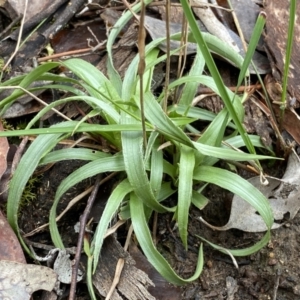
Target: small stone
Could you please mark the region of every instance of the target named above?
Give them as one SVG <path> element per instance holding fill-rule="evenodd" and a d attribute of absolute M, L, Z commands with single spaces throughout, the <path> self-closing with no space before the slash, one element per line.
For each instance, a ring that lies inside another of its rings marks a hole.
<path fill-rule="evenodd" d="M 293 293 L 296 295 L 300 295 L 300 284 L 299 284 L 293 287 Z"/>
<path fill-rule="evenodd" d="M 274 252 L 270 252 L 269 255 L 270 258 L 274 258 L 275 256 Z"/>
<path fill-rule="evenodd" d="M 246 269 L 244 276 L 247 278 L 249 278 L 253 280 L 253 281 L 257 281 L 258 277 L 257 273 L 252 270 Z"/>
<path fill-rule="evenodd" d="M 208 260 L 206 264 L 208 268 L 212 268 L 213 266 L 213 264 L 211 260 Z"/>
<path fill-rule="evenodd" d="M 273 258 L 270 258 L 268 262 L 268 265 L 271 266 L 278 264 L 277 263 L 277 259 Z"/>

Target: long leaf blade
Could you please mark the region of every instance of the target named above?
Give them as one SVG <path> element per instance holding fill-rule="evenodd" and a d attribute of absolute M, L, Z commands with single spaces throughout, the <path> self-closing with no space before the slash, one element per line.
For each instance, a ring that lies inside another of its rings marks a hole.
<path fill-rule="evenodd" d="M 153 243 L 151 235 L 145 217 L 143 203 L 131 192 L 130 204 L 130 208 L 133 228 L 138 240 L 141 247 L 148 260 L 160 274 L 170 282 L 177 285 L 182 285 L 186 283 L 191 282 L 197 279 L 200 275 L 202 271 L 203 267 L 203 250 L 201 244 L 199 251 L 198 260 L 195 272 L 193 276 L 187 279 L 183 279 L 177 275 L 169 264 L 162 255 L 158 252 Z"/>
<path fill-rule="evenodd" d="M 189 213 L 190 205 L 192 200 L 193 180 L 193 174 L 195 162 L 194 150 L 186 146 L 182 145 L 180 153 L 179 174 L 178 199 L 177 213 L 179 233 L 182 241 L 187 251 L 187 232 Z"/>

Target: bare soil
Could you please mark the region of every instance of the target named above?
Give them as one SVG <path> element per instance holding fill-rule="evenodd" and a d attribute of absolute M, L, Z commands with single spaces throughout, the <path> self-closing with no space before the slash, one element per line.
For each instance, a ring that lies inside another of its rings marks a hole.
<path fill-rule="evenodd" d="M 199 279 L 192 283 L 180 288 L 170 286 L 162 288 L 159 283 L 155 295 L 157 299 L 161 300 L 194 299 L 227 299 L 236 300 L 241 299 L 246 300 L 254 299 L 287 300 L 300 299 L 300 272 L 299 268 L 300 262 L 300 212 L 294 219 L 286 221 L 282 227 L 272 232 L 272 238 L 268 245 L 257 253 L 247 257 L 236 257 L 238 268 L 235 267 L 231 258 L 213 249 L 208 245 L 204 243 L 205 262 L 203 271 Z M 201 241 L 199 236 L 230 249 L 250 247 L 261 238 L 262 233 L 248 233 L 233 229 L 225 232 L 214 231 L 199 221 L 200 215 L 208 221 L 216 225 L 223 225 L 228 221 L 232 195 L 218 187 L 211 185 L 206 189 L 206 196 L 212 201 L 202 212 L 194 208 L 190 212 L 188 251 L 184 250 L 171 215 L 159 215 L 157 234 L 157 247 L 172 265 L 178 274 L 187 278 L 193 274 L 197 260 L 198 252 Z M 21 225 L 26 232 L 47 221 L 49 212 L 56 187 L 66 175 L 81 164 L 76 161 L 59 163 L 44 174 L 38 188 L 38 199 L 24 209 L 22 214 Z M 77 236 L 74 232 L 73 227 L 83 210 L 85 201 L 75 207 L 58 223 L 65 242 L 68 247 L 76 246 Z M 59 207 L 60 212 L 73 196 L 86 188 L 90 182 L 84 182 L 65 195 Z M 33 240 L 44 244 L 51 243 L 47 231 L 34 236 Z M 109 195 L 110 183 L 102 188 L 98 206 L 105 206 L 105 197 Z M 82 283 L 79 287 L 80 299 L 90 299 Z M 121 243 L 126 232 L 120 232 L 118 236 Z M 156 275 L 153 280 L 158 282 L 163 280 Z M 149 275 L 155 271 L 149 269 Z M 40 299 L 37 295 L 35 299 Z"/>

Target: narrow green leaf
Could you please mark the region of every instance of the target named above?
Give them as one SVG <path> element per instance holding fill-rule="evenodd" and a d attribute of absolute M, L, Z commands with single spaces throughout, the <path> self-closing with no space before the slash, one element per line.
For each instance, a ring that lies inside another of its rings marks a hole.
<path fill-rule="evenodd" d="M 198 209 L 202 210 L 208 203 L 209 201 L 203 194 L 196 191 L 193 191 L 192 196 L 192 201 L 193 205 L 195 205 Z"/>
<path fill-rule="evenodd" d="M 196 180 L 207 182 L 215 184 L 236 194 L 242 198 L 255 208 L 259 213 L 269 229 L 270 229 L 273 223 L 273 215 L 272 210 L 268 201 L 263 194 L 246 180 L 236 174 L 230 172 L 226 170 L 214 167 L 206 166 L 200 166 L 195 170 L 193 178 Z"/>
<path fill-rule="evenodd" d="M 197 82 L 188 82 L 184 85 L 181 96 L 178 102 L 178 103 L 186 106 L 190 106 L 192 101 L 193 100 L 199 85 Z M 197 48 L 197 53 L 192 66 L 189 72 L 189 76 L 197 75 L 201 75 L 204 69 L 205 63 L 203 56 L 198 46 Z"/>
<path fill-rule="evenodd" d="M 32 126 L 44 115 L 53 108 L 54 108 L 59 105 L 74 101 L 84 101 L 88 104 L 93 106 L 94 108 L 98 108 L 104 111 L 110 118 L 114 120 L 114 123 L 119 123 L 120 116 L 118 112 L 109 104 L 99 99 L 92 97 L 84 95 L 79 95 L 81 96 L 74 96 L 53 102 L 47 106 L 42 109 L 30 122 L 27 126 L 26 129 L 28 129 Z"/>
<path fill-rule="evenodd" d="M 9 131 L 0 132 L 0 137 L 7 136 L 19 136 L 34 135 L 45 134 L 68 133 L 73 133 L 77 123 L 76 121 L 71 121 L 65 126 L 59 126 L 63 123 L 58 124 L 58 126 L 54 127 L 23 130 L 19 130 Z M 77 127 L 76 132 L 98 132 L 102 134 L 109 132 L 132 131 L 140 131 L 140 124 L 123 124 L 106 125 L 90 124 L 84 123 Z M 154 130 L 154 128 L 146 130 L 150 131 Z"/>
<path fill-rule="evenodd" d="M 57 63 L 51 62 L 53 63 L 48 63 L 41 65 L 37 67 L 24 77 L 20 83 L 19 84 L 20 87 L 26 88 L 32 83 L 37 80 L 39 80 L 40 76 L 44 73 L 59 66 L 59 63 Z M 24 92 L 19 89 L 15 89 L 12 94 L 1 101 L 0 106 L 0 108 L 2 108 L 18 97 L 22 95 L 23 93 Z"/>
<path fill-rule="evenodd" d="M 254 245 L 253 246 L 242 249 L 228 249 L 217 245 L 210 242 L 202 237 L 197 235 L 200 239 L 204 241 L 210 245 L 215 249 L 218 250 L 223 253 L 226 254 L 230 253 L 231 254 L 234 256 L 247 256 L 252 254 L 256 252 L 262 248 L 267 245 L 270 240 L 271 236 L 270 231 L 269 229 L 266 233 L 259 242 L 258 242 Z"/>
<path fill-rule="evenodd" d="M 65 192 L 79 182 L 95 175 L 107 172 L 111 172 L 124 171 L 125 165 L 124 167 L 123 157 L 120 155 L 116 155 L 111 157 L 97 159 L 81 167 L 72 173 L 67 177 L 63 180 L 57 189 L 53 203 L 50 212 L 49 220 L 50 226 L 50 232 L 52 240 L 56 247 L 60 248 L 64 248 L 64 246 L 58 230 L 56 219 L 56 209 L 59 201 Z"/>
<path fill-rule="evenodd" d="M 133 229 L 139 243 L 144 253 L 148 260 L 154 267 L 165 279 L 174 284 L 178 285 L 182 285 L 186 283 L 191 282 L 197 279 L 200 275 L 202 271 L 203 267 L 203 250 L 201 244 L 199 251 L 198 260 L 195 272 L 193 276 L 187 279 L 183 279 L 177 275 L 169 264 L 162 255 L 158 252 L 153 243 L 151 235 L 145 217 L 143 203 L 131 192 L 130 203 L 130 207 Z"/>
<path fill-rule="evenodd" d="M 81 59 L 73 58 L 62 63 L 69 69 L 81 79 L 85 82 L 85 86 L 87 89 L 89 85 L 93 89 L 88 89 L 90 94 L 96 98 L 101 98 L 101 94 L 106 95 L 106 97 L 111 98 L 117 100 L 121 100 L 119 94 L 112 83 L 108 79 L 108 78 L 101 73 L 96 67 L 89 63 Z"/>
<path fill-rule="evenodd" d="M 178 141 L 189 146 L 192 146 L 189 138 L 180 128 L 176 126 L 164 112 L 161 107 L 157 102 L 154 97 L 150 92 L 144 94 L 145 115 L 147 119 L 153 125 L 157 131 L 163 134 L 170 139 Z M 138 106 L 139 99 L 135 96 L 135 100 Z"/>
<path fill-rule="evenodd" d="M 287 87 L 289 74 L 290 62 L 292 54 L 292 52 L 293 40 L 297 41 L 297 39 L 294 34 L 295 22 L 296 18 L 298 18 L 296 6 L 297 6 L 297 1 L 295 0 L 291 0 L 290 2 L 289 19 L 289 23 L 287 41 L 285 54 L 284 68 L 282 80 L 283 80 L 282 89 L 282 93 L 281 100 L 284 105 L 287 101 L 286 97 L 287 93 Z M 282 110 L 281 114 L 281 118 L 282 118 L 284 110 Z"/>
<path fill-rule="evenodd" d="M 153 144 L 154 146 L 156 140 L 159 135 L 159 133 L 154 131 L 155 132 L 151 132 L 147 143 L 147 147 L 145 153 L 144 161 L 146 164 L 149 160 L 153 147 Z"/>
<path fill-rule="evenodd" d="M 36 169 L 38 165 L 40 160 L 55 146 L 61 137 L 61 134 L 54 134 L 50 135 L 42 135 L 35 139 L 28 149 L 22 157 L 11 181 L 9 191 L 7 203 L 7 217 L 10 224 L 13 229 L 16 233 L 22 244 L 27 252 L 30 253 L 28 249 L 21 236 L 18 225 L 18 212 L 21 198 L 25 187 L 29 179 Z M 64 124 L 60 124 L 61 127 L 70 125 L 68 121 Z M 54 127 L 58 125 L 52 126 Z"/>
<path fill-rule="evenodd" d="M 225 104 L 225 105 L 239 132 L 245 142 L 245 144 L 250 153 L 254 154 L 255 150 L 249 139 L 248 135 L 243 126 L 240 119 L 239 119 L 226 89 L 223 81 L 216 66 L 212 57 L 208 49 L 202 33 L 200 31 L 188 1 L 186 0 L 180 0 L 185 14 L 188 20 L 193 35 L 204 56 L 207 66 L 218 87 L 221 97 Z"/>
<path fill-rule="evenodd" d="M 170 109 L 169 107 L 169 112 L 171 112 L 174 110 L 180 115 L 186 115 L 187 117 L 194 118 L 198 120 L 211 121 L 216 117 L 216 114 L 205 109 L 204 109 L 197 107 L 190 107 L 188 108 L 184 105 L 179 104 L 177 107 L 177 105 Z"/>
<path fill-rule="evenodd" d="M 103 243 L 105 235 L 110 223 L 111 223 L 112 219 L 117 213 L 119 209 L 121 203 L 126 195 L 132 191 L 132 187 L 126 178 L 116 186 L 112 192 L 106 204 L 99 223 L 96 230 L 91 246 L 91 250 L 93 257 L 93 272 L 95 272 L 98 264 L 100 253 Z"/>
<path fill-rule="evenodd" d="M 253 56 L 263 31 L 266 20 L 265 19 L 265 14 L 259 14 L 257 21 L 253 30 L 252 34 L 244 60 L 238 79 L 238 81 L 236 89 L 241 85 L 244 78 L 247 72 Z"/>
<path fill-rule="evenodd" d="M 150 208 L 160 212 L 172 211 L 173 209 L 168 208 L 160 204 L 157 200 L 151 188 L 151 186 L 147 176 L 144 163 L 143 150 L 143 140 L 142 131 L 138 132 L 124 132 L 121 134 L 122 140 L 122 144 L 124 160 L 127 175 L 128 179 L 132 186 L 134 191 L 141 201 Z M 127 115 L 123 115 L 121 119 L 123 124 L 126 124 L 134 122 L 134 119 Z"/>
<path fill-rule="evenodd" d="M 120 17 L 116 23 L 112 28 L 108 37 L 107 44 L 107 52 L 108 56 L 107 65 L 107 69 L 108 75 L 112 83 L 115 87 L 119 94 L 123 97 L 122 92 L 122 81 L 119 74 L 118 73 L 115 69 L 113 63 L 113 58 L 112 51 L 114 43 L 119 34 L 124 27 L 132 17 L 132 13 L 128 10 Z M 132 5 L 132 9 L 135 13 L 141 10 L 141 4 L 139 1 L 139 3 L 133 6 Z M 153 0 L 144 0 L 145 5 L 149 4 Z M 130 85 L 127 87 L 131 87 L 131 83 Z"/>
<path fill-rule="evenodd" d="M 195 163 L 194 149 L 190 148 L 186 146 L 182 145 L 180 151 L 179 176 L 178 194 L 177 219 L 180 237 L 186 250 L 187 250 L 187 232 L 189 213 L 190 205 L 192 200 L 193 178 L 193 174 Z"/>
<path fill-rule="evenodd" d="M 269 156 L 259 155 L 254 154 L 250 154 L 229 149 L 219 147 L 215 147 L 207 145 L 201 143 L 193 142 L 194 147 L 201 153 L 205 155 L 215 157 L 221 159 L 237 161 L 247 161 L 257 159 L 261 160 L 262 159 L 280 159 Z"/>
<path fill-rule="evenodd" d="M 161 184 L 162 186 L 163 174 L 163 152 L 162 150 L 158 150 L 159 144 L 157 140 L 156 142 L 152 149 L 151 156 L 151 162 L 150 181 L 150 185 L 156 199 L 160 192 Z"/>
<path fill-rule="evenodd" d="M 41 159 L 39 165 L 43 165 L 47 164 L 61 161 L 74 159 L 75 160 L 85 160 L 92 161 L 97 159 L 112 156 L 108 153 L 84 148 L 67 148 L 65 149 L 57 150 L 49 153 Z"/>

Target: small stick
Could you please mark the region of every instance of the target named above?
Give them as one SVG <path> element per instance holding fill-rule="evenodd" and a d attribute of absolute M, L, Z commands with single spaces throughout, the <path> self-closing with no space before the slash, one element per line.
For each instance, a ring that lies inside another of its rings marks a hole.
<path fill-rule="evenodd" d="M 170 65 L 171 61 L 170 50 L 171 45 L 170 44 L 170 16 L 171 4 L 170 6 L 171 1 L 170 0 L 166 0 L 166 7 L 165 5 L 166 13 L 166 68 L 165 79 L 164 90 L 165 92 L 163 104 L 163 109 L 166 114 L 167 114 L 167 109 L 169 92 L 170 72 Z"/>
<path fill-rule="evenodd" d="M 278 269 L 276 271 L 275 283 L 274 287 L 272 300 L 276 300 L 277 298 L 277 293 L 279 285 L 279 280 L 281 275 L 281 271 L 282 270 Z"/>
<path fill-rule="evenodd" d="M 152 237 L 154 245 L 158 244 L 157 243 L 157 225 L 158 213 L 156 212 L 154 212 L 153 219 L 152 235 Z"/>
<path fill-rule="evenodd" d="M 120 280 L 121 274 L 124 267 L 125 262 L 124 258 L 120 258 L 118 261 L 115 272 L 114 278 L 109 291 L 106 296 L 105 300 L 109 300 L 111 297 L 114 291 Z M 127 251 L 130 243 L 131 236 L 133 232 L 133 226 L 131 225 L 128 231 L 126 241 L 124 246 L 124 250 Z"/>
<path fill-rule="evenodd" d="M 85 48 L 76 50 L 68 51 L 47 56 L 38 58 L 37 60 L 38 62 L 42 62 L 55 59 L 58 58 L 60 58 L 64 56 L 69 56 L 79 54 L 92 52 L 93 50 L 93 48 Z M 105 48 L 103 45 L 103 49 Z"/>
<path fill-rule="evenodd" d="M 245 53 L 247 50 L 247 44 L 245 40 L 244 35 L 240 26 L 239 21 L 235 12 L 231 4 L 231 1 L 229 0 L 227 0 L 227 2 L 231 10 L 231 13 L 237 30 L 242 42 Z"/>
<path fill-rule="evenodd" d="M 85 191 L 78 195 L 70 201 L 68 205 L 64 211 L 58 216 L 55 218 L 56 222 L 58 222 L 67 211 L 76 203 L 86 195 L 92 191 L 93 187 L 94 186 L 92 186 Z M 44 229 L 48 227 L 49 223 L 47 223 L 42 225 L 37 228 L 26 234 L 23 235 L 26 237 L 27 237 L 31 236 Z M 104 184 L 106 182 L 118 174 L 117 172 L 113 172 L 102 180 L 101 179 L 100 185 Z"/>
<path fill-rule="evenodd" d="M 237 90 L 237 92 L 242 92 L 250 90 L 256 88 L 254 89 L 259 90 L 263 87 L 259 84 L 254 84 L 256 85 L 244 86 L 240 86 Z M 215 94 L 213 90 L 209 88 L 205 87 L 199 87 L 197 93 L 198 94 L 207 94 L 211 93 Z M 236 87 L 229 87 L 227 88 L 234 92 L 236 91 Z"/>
<path fill-rule="evenodd" d="M 12 22 L 1 32 L 0 37 L 1 38 L 6 35 L 6 33 L 12 29 L 12 27 L 14 27 L 22 18 L 21 14 L 20 16 L 16 17 L 16 19 L 12 20 Z"/>
<path fill-rule="evenodd" d="M 41 104 L 45 106 L 49 106 L 49 104 L 44 101 L 29 91 L 20 86 L 2 86 L 4 87 L 0 87 L 0 91 L 2 89 L 21 89 L 23 92 L 27 94 L 33 98 Z M 73 121 L 72 120 L 63 114 L 61 112 L 54 108 L 50 109 L 59 115 L 63 118 L 69 121 Z"/>
<path fill-rule="evenodd" d="M 4 71 L 8 66 L 15 56 L 19 49 L 21 42 L 22 35 L 23 31 L 27 9 L 28 4 L 28 0 L 25 0 L 25 3 L 23 17 L 21 22 L 20 29 L 18 37 L 17 44 L 15 50 L 6 63 L 3 68 L 2 71 Z"/>
<path fill-rule="evenodd" d="M 80 218 L 80 228 L 79 235 L 77 243 L 76 253 L 73 261 L 72 268 L 72 273 L 71 284 L 70 289 L 69 300 L 75 300 L 75 294 L 77 282 L 77 277 L 79 264 L 83 242 L 87 220 L 88 216 L 90 212 L 96 197 L 100 184 L 102 175 L 99 174 L 96 179 L 96 181 L 92 192 L 89 197 L 86 208 L 85 209 L 81 217 Z"/>
<path fill-rule="evenodd" d="M 23 138 L 22 141 L 18 147 L 18 148 L 14 156 L 12 163 L 11 170 L 11 174 L 13 175 L 20 161 L 26 145 L 28 141 L 28 136 L 27 136 Z"/>
<path fill-rule="evenodd" d="M 119 282 L 121 274 L 122 271 L 124 266 L 125 260 L 122 258 L 121 257 L 118 261 L 116 268 L 115 275 L 111 286 L 109 292 L 108 292 L 106 297 L 105 300 L 109 300 L 111 297 L 116 287 Z"/>

